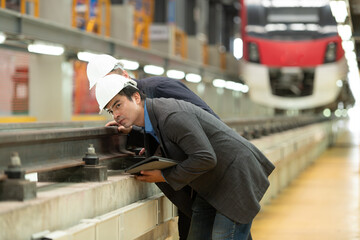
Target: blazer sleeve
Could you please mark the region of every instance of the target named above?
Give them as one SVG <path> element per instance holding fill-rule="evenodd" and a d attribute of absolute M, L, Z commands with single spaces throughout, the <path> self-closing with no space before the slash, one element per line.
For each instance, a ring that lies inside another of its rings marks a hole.
<path fill-rule="evenodd" d="M 180 189 L 187 185 L 198 177 L 212 169 L 216 166 L 217 162 L 216 156 L 214 150 L 199 121 L 195 115 L 185 112 L 175 112 L 168 116 L 164 123 L 164 127 L 161 133 L 162 135 L 166 135 L 169 140 L 178 147 L 186 154 L 187 158 L 185 159 L 175 167 L 163 170 L 162 173 L 168 184 L 176 190 Z"/>

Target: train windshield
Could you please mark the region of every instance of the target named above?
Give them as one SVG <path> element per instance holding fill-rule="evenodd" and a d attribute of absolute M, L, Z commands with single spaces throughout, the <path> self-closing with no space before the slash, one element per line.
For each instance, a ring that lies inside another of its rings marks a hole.
<path fill-rule="evenodd" d="M 293 41 L 317 39 L 337 35 L 337 24 L 331 12 L 330 6 L 326 5 L 318 7 L 280 7 L 264 6 L 261 4 L 246 4 L 247 24 L 245 27 L 248 36 L 272 39 Z"/>

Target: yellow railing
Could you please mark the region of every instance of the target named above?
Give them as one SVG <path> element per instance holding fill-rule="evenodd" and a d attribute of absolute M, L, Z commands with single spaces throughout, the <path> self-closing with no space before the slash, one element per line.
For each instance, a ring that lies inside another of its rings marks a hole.
<path fill-rule="evenodd" d="M 226 52 L 222 52 L 218 53 L 220 54 L 220 69 L 225 71 L 226 69 L 227 62 L 226 61 Z"/>
<path fill-rule="evenodd" d="M 153 19 L 154 5 L 154 0 L 142 0 L 141 4 L 141 8 L 136 8 L 135 6 L 134 19 L 134 34 L 133 45 L 136 46 L 140 46 L 145 48 L 149 48 L 150 46 L 150 42 L 149 37 L 150 33 L 149 29 Z M 132 4 L 136 5 L 136 1 L 132 1 Z"/>
<path fill-rule="evenodd" d="M 26 3 L 28 2 L 32 2 L 34 5 L 34 15 L 35 17 L 39 17 L 39 0 L 21 0 L 20 7 L 20 9 L 22 14 L 26 14 Z"/>
<path fill-rule="evenodd" d="M 104 32 L 106 36 L 110 36 L 111 13 L 111 4 L 110 0 L 99 0 L 98 3 L 97 15 L 93 18 L 90 18 L 90 2 L 89 0 L 85 0 L 84 4 L 86 8 L 85 12 L 83 16 L 80 16 L 84 19 L 85 29 L 88 32 L 93 32 L 98 34 L 102 34 L 102 29 L 105 28 Z M 79 14 L 76 10 L 77 2 L 76 0 L 73 0 L 72 13 L 72 26 L 76 28 L 78 27 L 77 24 L 77 18 Z M 105 21 L 103 24 L 102 16 L 103 8 L 105 5 Z"/>
<path fill-rule="evenodd" d="M 76 28 L 77 28 L 77 18 L 78 14 L 76 10 L 77 5 L 77 1 L 75 0 L 73 0 L 72 9 L 72 26 Z M 90 6 L 90 2 L 89 0 L 85 0 L 85 4 L 86 8 L 84 16 L 82 16 L 84 19 L 86 24 L 88 23 L 89 19 L 90 11 L 89 13 Z"/>
<path fill-rule="evenodd" d="M 174 40 L 175 38 L 174 47 L 174 52 L 175 56 L 180 56 L 183 58 L 187 58 L 187 36 L 185 32 L 180 29 L 176 28 L 174 32 Z"/>
<path fill-rule="evenodd" d="M 1 8 L 6 8 L 6 0 L 1 0 L 1 6 L 0 4 Z"/>
<path fill-rule="evenodd" d="M 208 55 L 209 56 L 208 50 L 208 46 L 205 42 L 202 46 L 203 50 L 202 53 L 203 65 L 208 65 L 209 63 L 209 59 Z"/>
<path fill-rule="evenodd" d="M 0 117 L 0 123 L 13 123 L 30 122 L 36 122 L 37 120 L 37 118 L 28 116 L 9 116 L 7 117 Z"/>
<path fill-rule="evenodd" d="M 102 34 L 102 28 L 104 27 L 105 28 L 104 32 L 106 36 L 110 36 L 110 26 L 111 12 L 110 7 L 111 5 L 110 0 L 98 0 L 98 5 L 97 14 L 95 18 L 90 18 L 87 22 L 86 26 L 86 30 L 89 32 L 94 32 L 98 34 Z M 103 23 L 102 19 L 102 15 L 104 4 L 105 6 L 105 23 Z"/>
<path fill-rule="evenodd" d="M 107 120 L 105 116 L 99 115 L 74 115 L 71 117 L 71 121 L 102 121 Z"/>

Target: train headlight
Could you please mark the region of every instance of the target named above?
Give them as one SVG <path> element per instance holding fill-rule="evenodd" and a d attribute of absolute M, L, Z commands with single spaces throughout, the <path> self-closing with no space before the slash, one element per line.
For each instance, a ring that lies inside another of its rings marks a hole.
<path fill-rule="evenodd" d="M 336 56 L 337 44 L 334 42 L 330 42 L 327 46 L 325 54 L 324 63 L 326 63 L 335 62 L 336 58 Z"/>
<path fill-rule="evenodd" d="M 252 62 L 260 63 L 260 58 L 257 44 L 252 42 L 251 41 L 248 45 L 248 51 L 249 57 L 249 61 Z"/>

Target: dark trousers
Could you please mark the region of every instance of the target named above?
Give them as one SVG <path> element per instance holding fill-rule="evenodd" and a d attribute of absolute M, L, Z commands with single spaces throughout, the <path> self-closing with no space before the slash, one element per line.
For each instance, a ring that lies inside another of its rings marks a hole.
<path fill-rule="evenodd" d="M 189 232 L 190 227 L 191 219 L 182 212 L 179 209 L 178 211 L 178 225 L 179 239 L 182 240 L 186 240 Z"/>
<path fill-rule="evenodd" d="M 252 238 L 250 232 L 251 222 L 247 224 L 243 224 L 237 223 L 223 215 L 219 212 L 213 207 L 205 200 L 198 195 L 195 200 L 192 208 L 193 212 L 188 238 L 190 240 L 200 240 L 204 239 L 223 240 L 251 240 Z"/>

